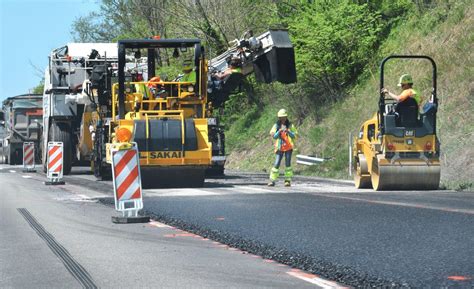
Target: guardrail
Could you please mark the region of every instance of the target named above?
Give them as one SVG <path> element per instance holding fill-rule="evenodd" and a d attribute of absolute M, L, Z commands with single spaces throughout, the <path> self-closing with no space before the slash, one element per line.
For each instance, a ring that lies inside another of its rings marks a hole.
<path fill-rule="evenodd" d="M 310 166 L 315 165 L 316 165 L 325 161 L 331 160 L 333 158 L 323 158 L 312 156 L 300 155 L 296 155 L 297 160 L 297 164 L 310 165 Z"/>

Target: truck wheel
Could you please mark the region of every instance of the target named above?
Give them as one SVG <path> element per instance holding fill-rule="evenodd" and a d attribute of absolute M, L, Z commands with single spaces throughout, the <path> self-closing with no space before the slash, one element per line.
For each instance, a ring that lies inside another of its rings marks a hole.
<path fill-rule="evenodd" d="M 94 174 L 97 180 L 102 181 L 108 181 L 112 180 L 112 172 L 111 167 L 110 165 L 106 165 L 95 162 L 94 167 Z"/>
<path fill-rule="evenodd" d="M 72 163 L 72 155 L 71 138 L 72 136 L 70 127 L 67 123 L 57 122 L 53 122 L 51 127 L 49 139 L 56 142 L 63 142 L 63 174 L 66 175 L 70 174 Z"/>
<path fill-rule="evenodd" d="M 10 147 L 9 152 L 9 158 L 8 156 L 9 161 L 9 165 L 15 165 L 17 161 L 16 158 L 15 154 L 15 150 L 12 150 Z"/>

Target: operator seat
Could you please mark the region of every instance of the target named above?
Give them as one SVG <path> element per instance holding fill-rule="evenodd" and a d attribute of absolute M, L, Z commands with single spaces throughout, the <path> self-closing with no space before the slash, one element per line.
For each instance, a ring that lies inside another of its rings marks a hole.
<path fill-rule="evenodd" d="M 418 105 L 415 99 L 411 97 L 397 104 L 395 110 L 398 115 L 396 119 L 396 123 L 397 127 L 415 127 L 417 126 L 418 118 Z"/>

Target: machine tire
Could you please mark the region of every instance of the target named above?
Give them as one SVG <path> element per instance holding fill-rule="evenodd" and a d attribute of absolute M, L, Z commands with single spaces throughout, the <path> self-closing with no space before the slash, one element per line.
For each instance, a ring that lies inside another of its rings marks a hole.
<path fill-rule="evenodd" d="M 17 159 L 15 155 L 15 150 L 12 150 L 10 147 L 9 152 L 9 158 L 8 156 L 9 161 L 9 165 L 16 165 L 17 161 Z"/>
<path fill-rule="evenodd" d="M 371 188 L 372 186 L 371 181 L 371 177 L 368 173 L 368 171 L 367 162 L 365 157 L 363 154 L 359 154 L 357 159 L 353 162 L 355 163 L 354 178 L 355 187 L 358 189 L 367 188 Z"/>
<path fill-rule="evenodd" d="M 112 170 L 110 165 L 98 165 L 100 166 L 98 168 L 96 168 L 94 163 L 94 175 L 98 181 L 108 181 L 112 180 Z"/>
<path fill-rule="evenodd" d="M 220 176 L 224 176 L 224 166 L 214 166 L 207 169 L 206 170 L 205 175 L 208 176 L 213 177 Z"/>
<path fill-rule="evenodd" d="M 49 137 L 50 141 L 63 142 L 63 175 L 67 175 L 70 174 L 72 165 L 72 157 L 71 136 L 70 126 L 66 123 L 53 121 L 51 127 L 50 134 L 53 133 Z"/>
<path fill-rule="evenodd" d="M 378 162 L 376 158 L 375 157 L 372 161 L 372 169 L 370 175 L 371 175 L 371 179 L 372 187 L 375 191 L 379 191 L 384 190 L 383 177 L 381 177 L 380 171 L 379 169 Z"/>

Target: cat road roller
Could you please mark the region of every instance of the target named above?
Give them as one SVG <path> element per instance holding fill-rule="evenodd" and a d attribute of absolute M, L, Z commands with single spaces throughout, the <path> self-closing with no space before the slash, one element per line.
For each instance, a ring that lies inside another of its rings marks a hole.
<path fill-rule="evenodd" d="M 436 89 L 437 85 L 437 74 L 436 65 L 433 59 L 427 56 L 414 56 L 392 55 L 383 60 L 380 67 L 380 94 L 378 112 L 361 126 L 359 133 L 353 141 L 352 150 L 352 161 L 356 188 L 372 188 L 377 191 L 382 190 L 438 190 L 440 178 L 439 142 L 436 133 L 436 121 L 438 102 Z M 424 106 L 424 111 L 420 113 L 416 101 L 410 102 L 405 101 L 398 103 L 383 92 L 384 84 L 384 66 L 390 59 L 419 59 L 429 61 L 432 65 L 432 93 L 430 98 Z"/>
<path fill-rule="evenodd" d="M 139 152 L 142 183 L 144 187 L 198 187 L 204 185 L 205 171 L 211 163 L 212 152 L 208 134 L 207 103 L 207 63 L 200 41 L 196 39 L 144 39 L 140 40 L 119 40 L 118 45 L 118 83 L 112 84 L 112 112 L 110 122 L 101 124 L 102 131 L 107 132 L 105 137 L 96 136 L 98 156 L 94 164 L 97 173 L 105 172 L 104 168 L 111 165 L 111 149 L 123 147 L 135 142 Z M 195 74 L 195 79 L 190 81 L 175 79 L 170 80 L 154 75 L 161 68 L 156 65 L 166 55 L 171 55 L 175 58 L 183 57 Z M 130 59 L 129 55 L 133 54 L 136 60 L 141 58 L 141 52 L 146 52 L 147 60 L 146 70 L 141 73 L 130 73 L 127 63 Z M 104 164 L 100 155 L 106 156 Z M 165 52 L 168 48 L 172 52 Z"/>

